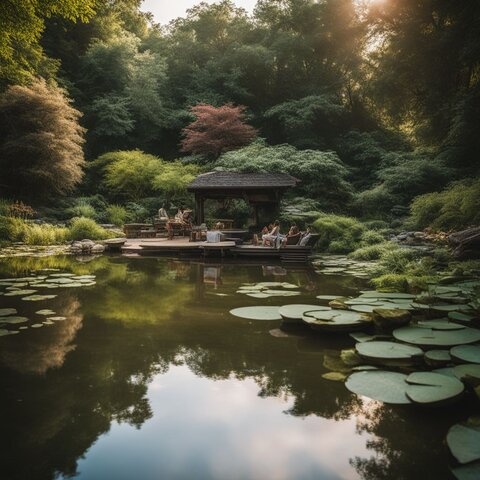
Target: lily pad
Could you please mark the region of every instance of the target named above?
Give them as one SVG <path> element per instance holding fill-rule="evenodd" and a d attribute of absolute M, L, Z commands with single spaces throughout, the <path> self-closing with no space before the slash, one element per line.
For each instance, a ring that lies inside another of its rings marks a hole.
<path fill-rule="evenodd" d="M 375 339 L 375 336 L 373 335 L 367 334 L 363 332 L 354 332 L 350 334 L 350 337 L 354 339 L 357 342 L 367 342 L 371 341 Z"/>
<path fill-rule="evenodd" d="M 316 305 L 306 304 L 292 304 L 280 307 L 278 311 L 284 321 L 288 323 L 292 322 L 295 323 L 301 323 L 304 313 L 309 311 L 316 310 L 323 310 L 330 311 L 330 308 Z"/>
<path fill-rule="evenodd" d="M 480 461 L 471 463 L 450 469 L 457 480 L 478 480 L 480 477 Z"/>
<path fill-rule="evenodd" d="M 9 330 L 4 329 L 0 329 L 0 337 L 5 336 L 17 334 L 19 333 L 19 331 Z"/>
<path fill-rule="evenodd" d="M 453 347 L 450 351 L 451 356 L 455 359 L 462 362 L 480 364 L 480 345 L 461 345 L 459 346 Z"/>
<path fill-rule="evenodd" d="M 46 316 L 51 315 L 55 315 L 53 314 L 57 313 L 49 309 L 44 309 L 34 312 L 39 315 L 43 315 Z"/>
<path fill-rule="evenodd" d="M 406 382 L 407 375 L 395 372 L 376 370 L 368 370 L 353 373 L 348 378 L 345 384 L 348 390 L 358 395 L 364 396 L 375 400 L 390 404 L 410 404 L 411 400 L 406 396 L 406 389 L 408 385 Z"/>
<path fill-rule="evenodd" d="M 22 300 L 27 301 L 39 301 L 51 299 L 52 299 L 58 296 L 56 295 L 30 295 L 32 296 L 23 297 Z"/>
<path fill-rule="evenodd" d="M 417 324 L 418 326 L 426 328 L 430 328 L 434 330 L 460 330 L 466 328 L 466 327 L 457 323 L 450 322 L 446 319 L 438 319 L 436 320 L 419 321 Z"/>
<path fill-rule="evenodd" d="M 474 319 L 475 321 L 476 317 L 472 315 L 466 314 L 459 312 L 449 312 L 448 314 L 448 318 L 453 322 L 457 322 L 459 323 L 469 325 Z"/>
<path fill-rule="evenodd" d="M 456 377 L 462 380 L 466 380 L 466 377 L 471 377 L 475 380 L 480 380 L 480 365 L 476 364 L 461 364 L 463 365 L 458 365 L 453 368 L 453 371 Z"/>
<path fill-rule="evenodd" d="M 271 297 L 271 295 L 259 292 L 254 292 L 256 293 L 247 293 L 246 295 L 253 298 L 262 298 L 262 299 Z"/>
<path fill-rule="evenodd" d="M 460 424 L 455 424 L 449 430 L 446 439 L 447 444 L 452 454 L 458 462 L 463 464 L 472 462 L 480 459 L 480 427 L 469 426 Z"/>
<path fill-rule="evenodd" d="M 417 326 L 406 326 L 393 331 L 394 338 L 400 341 L 421 346 L 447 346 L 452 347 L 458 345 L 474 343 L 480 340 L 480 330 L 470 328 L 466 327 L 459 330 L 438 330 Z"/>
<path fill-rule="evenodd" d="M 346 379 L 346 375 L 344 373 L 340 372 L 327 372 L 329 373 L 322 374 L 322 378 L 333 381 L 343 381 Z"/>
<path fill-rule="evenodd" d="M 328 311 L 320 310 L 305 312 L 302 320 L 308 324 L 312 329 L 327 332 L 348 332 L 363 328 L 371 323 L 371 319 L 360 313 L 346 310 L 333 309 Z"/>
<path fill-rule="evenodd" d="M 4 296 L 14 296 L 29 295 L 37 292 L 37 290 L 15 290 L 13 291 L 9 291 L 9 292 L 4 294 Z"/>
<path fill-rule="evenodd" d="M 437 405 L 456 400 L 463 394 L 464 386 L 462 382 L 455 378 L 432 372 L 414 372 L 407 377 L 406 382 L 409 384 L 406 390 L 406 393 L 409 399 L 416 403 L 424 405 Z"/>
<path fill-rule="evenodd" d="M 361 297 L 369 297 L 387 299 L 405 299 L 410 300 L 415 298 L 415 295 L 410 294 L 406 293 L 396 292 L 388 292 L 368 291 L 364 291 L 360 292 L 362 293 Z"/>
<path fill-rule="evenodd" d="M 14 324 L 23 323 L 27 322 L 29 320 L 27 317 L 17 316 L 7 316 L 9 317 L 4 317 L 0 318 L 0 323 Z"/>
<path fill-rule="evenodd" d="M 452 359 L 449 350 L 441 350 L 435 349 L 425 352 L 425 362 L 429 365 L 433 367 L 439 367 L 451 363 Z"/>
<path fill-rule="evenodd" d="M 373 341 L 369 342 L 357 343 L 355 347 L 361 357 L 374 363 L 387 364 L 391 362 L 413 363 L 415 357 L 423 356 L 423 352 L 420 348 L 399 343 L 384 341 Z"/>
<path fill-rule="evenodd" d="M 2 308 L 4 309 L 0 309 L 0 317 L 11 315 L 15 315 L 17 312 L 18 311 L 14 308 Z"/>
<path fill-rule="evenodd" d="M 335 299 L 338 298 L 338 295 L 318 295 L 316 298 L 320 300 L 330 301 Z"/>
<path fill-rule="evenodd" d="M 66 320 L 66 317 L 62 316 L 56 316 L 52 317 L 48 317 L 47 320 L 58 321 L 62 321 Z"/>
<path fill-rule="evenodd" d="M 31 328 L 39 328 L 43 327 L 43 324 L 42 323 L 39 323 L 31 325 Z"/>
<path fill-rule="evenodd" d="M 239 317 L 247 319 L 256 320 L 279 320 L 282 318 L 279 313 L 279 306 L 253 306 L 251 307 L 242 307 L 230 310 L 230 314 Z"/>

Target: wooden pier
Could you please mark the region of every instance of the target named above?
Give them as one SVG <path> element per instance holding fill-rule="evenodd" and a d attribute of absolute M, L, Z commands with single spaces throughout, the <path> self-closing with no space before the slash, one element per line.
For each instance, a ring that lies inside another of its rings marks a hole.
<path fill-rule="evenodd" d="M 232 257 L 255 258 L 259 260 L 269 260 L 273 259 L 288 263 L 306 263 L 311 252 L 311 247 L 293 246 L 287 246 L 279 249 L 268 247 L 248 245 L 236 245 L 234 241 L 227 241 L 214 243 L 200 242 L 191 242 L 184 238 L 177 238 L 170 240 L 162 238 L 150 239 L 140 238 L 142 239 L 128 239 L 122 249 L 122 253 L 126 254 L 147 255 L 167 255 L 180 257 L 189 256 L 197 256 L 208 257 L 212 256 L 223 257 Z"/>

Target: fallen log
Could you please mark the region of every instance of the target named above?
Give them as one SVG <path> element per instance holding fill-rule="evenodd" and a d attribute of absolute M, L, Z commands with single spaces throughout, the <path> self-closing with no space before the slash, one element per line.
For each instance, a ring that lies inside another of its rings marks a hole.
<path fill-rule="evenodd" d="M 448 242 L 453 249 L 452 254 L 454 258 L 461 260 L 473 259 L 480 258 L 480 227 L 474 227 L 449 235 Z"/>

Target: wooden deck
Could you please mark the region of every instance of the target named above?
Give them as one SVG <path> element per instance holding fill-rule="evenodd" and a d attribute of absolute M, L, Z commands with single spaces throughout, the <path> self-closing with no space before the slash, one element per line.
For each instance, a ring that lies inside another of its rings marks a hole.
<path fill-rule="evenodd" d="M 185 238 L 176 238 L 172 240 L 159 238 L 151 239 L 140 238 L 142 239 L 128 239 L 121 251 L 125 254 L 152 255 L 191 256 L 198 256 L 245 257 L 263 259 L 275 259 L 289 263 L 306 263 L 311 252 L 311 247 L 289 246 L 278 249 L 268 247 L 248 245 L 237 245 L 232 241 L 214 243 L 200 242 L 190 242 Z"/>

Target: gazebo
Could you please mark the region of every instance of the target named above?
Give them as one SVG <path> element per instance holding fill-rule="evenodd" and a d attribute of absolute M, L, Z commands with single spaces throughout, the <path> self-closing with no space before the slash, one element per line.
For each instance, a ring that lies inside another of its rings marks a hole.
<path fill-rule="evenodd" d="M 258 208 L 262 207 L 271 209 L 272 214 L 277 210 L 282 196 L 287 189 L 296 186 L 299 180 L 288 174 L 280 173 L 243 173 L 218 171 L 198 175 L 188 186 L 187 190 L 195 194 L 195 216 L 197 224 L 204 223 L 204 204 L 207 199 L 220 200 L 239 198 L 243 199 L 248 203 L 253 206 L 255 223 L 259 225 Z"/>

